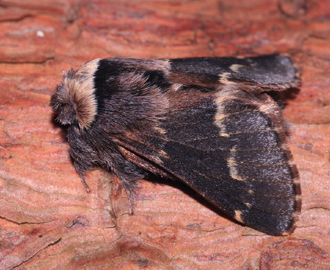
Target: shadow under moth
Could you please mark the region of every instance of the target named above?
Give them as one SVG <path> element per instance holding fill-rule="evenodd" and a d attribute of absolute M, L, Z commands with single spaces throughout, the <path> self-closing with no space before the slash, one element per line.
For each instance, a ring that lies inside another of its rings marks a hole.
<path fill-rule="evenodd" d="M 286 136 L 279 106 L 266 92 L 273 91 L 282 91 L 300 85 L 296 70 L 288 57 L 277 55 L 243 58 L 224 57 L 168 59 L 124 59 L 112 58 L 91 60 L 76 70 L 69 69 L 51 99 L 51 105 L 57 114 L 57 121 L 66 127 L 70 153 L 75 168 L 79 174 L 88 192 L 90 190 L 83 174 L 91 167 L 100 167 L 113 172 L 122 182 L 127 192 L 132 208 L 137 180 L 143 178 L 149 173 L 184 182 L 211 203 L 239 222 L 270 235 L 285 235 L 292 232 L 300 209 L 300 187 L 297 170 L 286 142 Z"/>

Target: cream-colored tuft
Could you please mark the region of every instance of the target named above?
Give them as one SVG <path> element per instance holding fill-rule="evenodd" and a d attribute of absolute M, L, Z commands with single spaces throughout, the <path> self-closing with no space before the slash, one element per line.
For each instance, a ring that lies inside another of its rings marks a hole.
<path fill-rule="evenodd" d="M 259 110 L 267 115 L 272 114 L 278 110 L 278 108 L 274 103 L 268 104 L 270 103 L 266 104 L 268 105 L 262 104 L 259 106 Z"/>
<path fill-rule="evenodd" d="M 166 159 L 169 159 L 170 158 L 168 154 L 163 150 L 162 150 L 159 152 L 160 156 L 161 156 Z"/>
<path fill-rule="evenodd" d="M 166 130 L 158 126 L 155 126 L 154 129 L 155 130 L 160 133 L 164 135 L 166 134 Z"/>
<path fill-rule="evenodd" d="M 231 178 L 240 181 L 244 181 L 248 180 L 240 176 L 237 167 L 237 162 L 235 161 L 236 147 L 237 146 L 235 146 L 230 149 L 230 155 L 228 159 L 227 158 L 227 163 L 229 167 L 229 171 Z"/>
<path fill-rule="evenodd" d="M 99 59 L 95 59 L 88 62 L 79 68 L 79 70 L 75 73 L 73 77 L 68 76 L 64 78 L 63 83 L 63 91 L 67 91 L 68 96 L 71 97 L 75 107 L 78 123 L 81 128 L 88 128 L 94 120 L 97 113 L 97 103 L 95 95 L 94 80 L 94 74 L 98 67 Z"/>
<path fill-rule="evenodd" d="M 250 203 L 243 203 L 249 208 L 251 208 L 252 204 Z"/>
<path fill-rule="evenodd" d="M 235 210 L 235 213 L 234 218 L 238 221 L 242 223 L 243 223 L 242 214 L 242 212 L 238 210 Z"/>
<path fill-rule="evenodd" d="M 225 113 L 225 101 L 229 99 L 229 97 L 225 95 L 222 95 L 222 91 L 220 91 L 215 101 L 217 108 L 217 109 L 216 113 L 214 117 L 214 121 L 215 125 L 219 127 L 220 130 L 219 135 L 221 136 L 228 137 L 229 135 L 226 131 L 226 127 L 224 121 L 228 115 L 226 114 Z"/>
<path fill-rule="evenodd" d="M 182 85 L 183 84 L 174 83 L 171 88 L 171 90 L 176 91 L 178 91 Z"/>
<path fill-rule="evenodd" d="M 233 82 L 228 80 L 229 76 L 232 75 L 231 73 L 227 72 L 225 73 L 219 74 L 219 82 L 222 84 L 227 85 L 232 84 L 236 84 Z"/>
<path fill-rule="evenodd" d="M 230 69 L 234 72 L 238 72 L 241 67 L 245 67 L 243 65 L 235 64 L 234 64 L 230 66 Z"/>
<path fill-rule="evenodd" d="M 226 86 L 225 88 L 218 92 L 215 100 L 215 104 L 217 108 L 216 113 L 214 117 L 214 124 L 219 127 L 220 130 L 219 135 L 222 137 L 230 137 L 231 133 L 226 131 L 226 121 L 225 121 L 227 117 L 232 115 L 236 113 L 233 113 L 229 114 L 225 112 L 226 106 L 226 102 L 233 99 L 232 95 L 232 91 L 233 87 L 231 86 Z"/>
<path fill-rule="evenodd" d="M 239 181 L 246 181 L 247 179 L 240 176 L 237 169 L 237 162 L 236 164 L 233 160 L 229 159 L 227 161 L 228 163 L 230 176 L 233 179 Z"/>

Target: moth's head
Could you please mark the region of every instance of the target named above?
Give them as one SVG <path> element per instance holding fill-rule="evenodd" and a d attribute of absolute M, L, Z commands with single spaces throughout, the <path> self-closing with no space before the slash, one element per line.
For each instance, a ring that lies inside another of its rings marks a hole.
<path fill-rule="evenodd" d="M 94 79 L 94 75 L 98 67 L 99 59 L 95 59 L 86 63 L 77 70 L 69 69 L 67 73 L 63 75 L 63 79 L 62 84 L 58 85 L 56 91 L 51 98 L 51 105 L 54 111 L 57 115 L 56 120 L 63 125 L 70 125 L 74 124 L 78 126 L 82 129 L 87 129 L 94 120 L 97 112 L 97 101 L 95 96 Z"/>

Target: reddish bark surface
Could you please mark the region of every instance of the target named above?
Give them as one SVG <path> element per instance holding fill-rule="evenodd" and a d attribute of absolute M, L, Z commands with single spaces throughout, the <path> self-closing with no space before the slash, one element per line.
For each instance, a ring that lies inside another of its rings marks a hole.
<path fill-rule="evenodd" d="M 0 8 L 0 269 L 302 269 L 330 269 L 330 89 L 330 2 L 323 0 L 236 1 L 204 0 L 167 1 L 127 0 L 122 1 L 44 0 L 1 0 Z M 284 117 L 288 124 L 290 135 L 289 143 L 300 174 L 302 189 L 302 211 L 295 233 L 285 237 L 272 237 L 240 225 L 213 210 L 195 195 L 180 185 L 162 185 L 141 179 L 134 215 L 129 215 L 127 197 L 116 178 L 103 171 L 95 170 L 86 175 L 93 192 L 87 194 L 70 160 L 62 129 L 54 123 L 49 105 L 50 96 L 61 79 L 61 72 L 71 67 L 77 68 L 89 59 L 106 57 L 165 58 L 205 56 L 260 55 L 258 54 L 288 53 L 302 72 L 302 84 L 300 91 L 286 101 Z"/>

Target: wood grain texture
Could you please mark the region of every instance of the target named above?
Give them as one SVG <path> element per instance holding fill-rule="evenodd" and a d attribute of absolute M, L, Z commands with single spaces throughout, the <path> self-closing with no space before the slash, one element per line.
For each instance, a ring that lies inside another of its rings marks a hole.
<path fill-rule="evenodd" d="M 330 263 L 330 78 L 329 1 L 297 0 L 261 1 L 172 0 L 168 1 L 127 0 L 121 1 L 46 0 L 42 1 L 2 0 L 0 4 L 0 245 L 0 269 L 302 269 L 330 269 Z M 116 178 L 100 170 L 92 171 L 86 176 L 93 193 L 87 194 L 71 163 L 63 131 L 53 120 L 49 99 L 56 86 L 61 80 L 61 72 L 71 67 L 77 68 L 92 58 L 121 57 L 150 58 L 253 55 L 288 52 L 302 72 L 302 85 L 299 92 L 282 96 L 285 101 L 284 115 L 290 134 L 289 144 L 300 174 L 302 187 L 302 211 L 296 232 L 286 237 L 271 237 L 235 223 L 213 208 L 184 186 L 173 183 L 141 180 L 134 215 L 128 215 L 129 207 L 126 194 Z"/>

